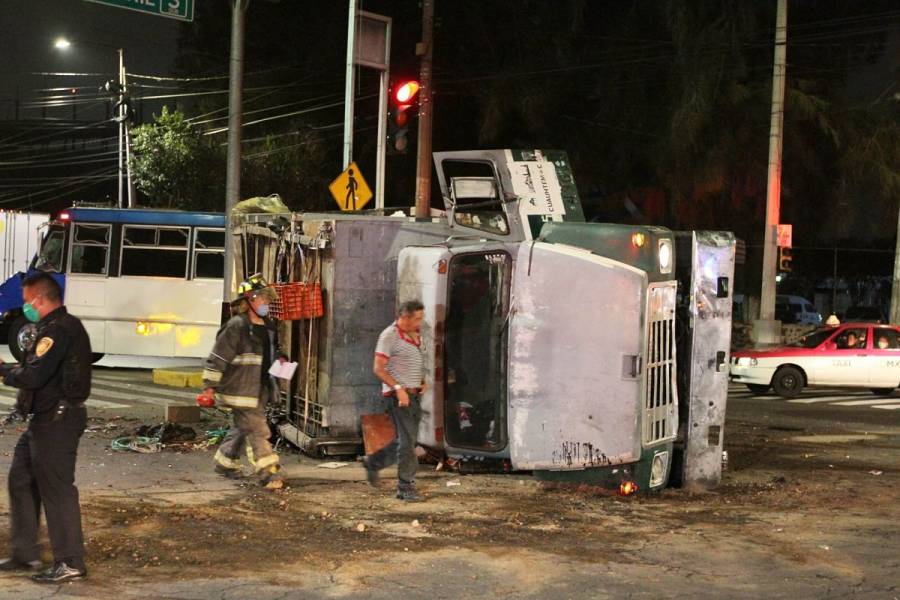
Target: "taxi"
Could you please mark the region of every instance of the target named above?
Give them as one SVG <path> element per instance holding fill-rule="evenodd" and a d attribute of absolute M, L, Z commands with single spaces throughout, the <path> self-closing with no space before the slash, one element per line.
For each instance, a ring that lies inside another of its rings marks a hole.
<path fill-rule="evenodd" d="M 730 381 L 746 384 L 754 394 L 765 394 L 771 387 L 780 397 L 789 398 L 797 396 L 805 386 L 840 386 L 868 388 L 876 395 L 890 395 L 900 384 L 900 327 L 875 323 L 848 323 L 835 327 L 826 327 L 815 330 L 791 345 L 763 350 L 733 351 L 730 367 Z"/>

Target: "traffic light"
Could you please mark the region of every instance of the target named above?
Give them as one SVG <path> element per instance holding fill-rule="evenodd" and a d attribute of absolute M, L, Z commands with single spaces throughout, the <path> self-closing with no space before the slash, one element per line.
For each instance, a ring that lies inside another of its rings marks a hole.
<path fill-rule="evenodd" d="M 409 129 L 412 121 L 418 114 L 418 96 L 420 85 L 418 81 L 412 80 L 401 80 L 391 86 L 390 99 L 390 105 L 388 117 L 388 152 L 399 154 L 405 154 L 409 145 Z"/>
<path fill-rule="evenodd" d="M 778 272 L 789 272 L 793 269 L 791 267 L 792 257 L 792 252 L 791 248 L 783 247 L 778 247 Z"/>

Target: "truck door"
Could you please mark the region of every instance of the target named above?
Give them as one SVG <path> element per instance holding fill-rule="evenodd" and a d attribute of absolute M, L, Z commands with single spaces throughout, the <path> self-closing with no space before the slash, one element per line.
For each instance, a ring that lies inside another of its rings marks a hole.
<path fill-rule="evenodd" d="M 642 311 L 646 304 L 647 278 L 643 271 L 574 247 L 538 243 L 520 245 L 512 286 L 512 304 L 509 328 L 509 417 L 510 457 L 514 469 L 569 470 L 637 461 L 640 455 Z"/>
<path fill-rule="evenodd" d="M 466 243 L 460 247 L 437 246 L 404 248 L 398 256 L 398 297 L 400 301 L 415 299 L 422 301 L 425 307 L 424 334 L 429 387 L 422 400 L 423 414 L 418 440 L 424 445 L 443 449 L 451 454 L 486 455 L 505 455 L 508 440 L 506 431 L 507 381 L 507 323 L 513 255 L 503 243 Z"/>

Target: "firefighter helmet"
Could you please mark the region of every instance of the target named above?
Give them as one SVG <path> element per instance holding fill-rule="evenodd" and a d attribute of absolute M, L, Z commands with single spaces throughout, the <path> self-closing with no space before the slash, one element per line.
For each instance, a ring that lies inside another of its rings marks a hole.
<path fill-rule="evenodd" d="M 261 294 L 266 296 L 271 300 L 277 299 L 277 294 L 274 288 L 270 286 L 261 274 L 254 274 L 239 284 L 237 291 L 237 296 L 234 302 L 237 302 L 243 299 L 250 299 Z"/>

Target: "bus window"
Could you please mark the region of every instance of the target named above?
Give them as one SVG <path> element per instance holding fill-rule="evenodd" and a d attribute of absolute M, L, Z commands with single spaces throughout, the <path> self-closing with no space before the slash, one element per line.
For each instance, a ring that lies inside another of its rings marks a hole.
<path fill-rule="evenodd" d="M 125 225 L 123 231 L 120 276 L 148 276 L 185 278 L 187 265 L 189 228 L 141 226 Z"/>
<path fill-rule="evenodd" d="M 111 225 L 82 223 L 77 223 L 73 225 L 74 233 L 70 271 L 74 273 L 93 274 L 100 274 L 105 275 L 107 272 Z"/>
<path fill-rule="evenodd" d="M 221 279 L 224 275 L 224 247 L 225 235 L 223 230 L 217 229 L 197 229 L 194 250 L 194 263 L 193 278 L 206 278 Z"/>
<path fill-rule="evenodd" d="M 64 239 L 64 230 L 60 229 L 50 229 L 45 237 L 39 255 L 35 264 L 36 268 L 44 271 L 55 272 L 62 272 L 62 267 Z"/>

